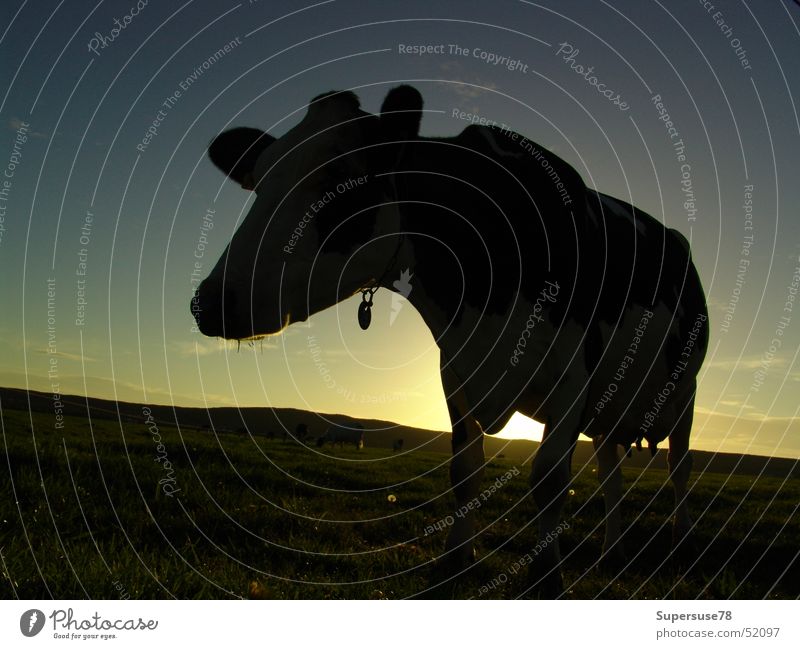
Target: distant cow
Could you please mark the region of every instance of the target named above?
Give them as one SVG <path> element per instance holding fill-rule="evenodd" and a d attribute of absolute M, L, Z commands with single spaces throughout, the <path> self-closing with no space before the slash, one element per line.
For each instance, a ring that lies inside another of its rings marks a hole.
<path fill-rule="evenodd" d="M 341 425 L 335 424 L 330 426 L 323 435 L 318 438 L 316 442 L 317 446 L 322 447 L 325 443 L 338 444 L 342 447 L 346 444 L 353 444 L 359 449 L 363 448 L 364 444 L 364 430 L 361 424 L 355 422 L 351 425 Z"/>
<path fill-rule="evenodd" d="M 394 441 L 392 447 L 393 451 L 396 452 L 402 450 L 404 444 L 404 440 L 402 438 Z"/>
<path fill-rule="evenodd" d="M 304 423 L 300 423 L 296 426 L 294 436 L 285 428 L 283 430 L 283 434 L 282 438 L 284 442 L 288 441 L 289 437 L 291 437 L 295 440 L 304 443 L 309 433 L 307 425 Z"/>

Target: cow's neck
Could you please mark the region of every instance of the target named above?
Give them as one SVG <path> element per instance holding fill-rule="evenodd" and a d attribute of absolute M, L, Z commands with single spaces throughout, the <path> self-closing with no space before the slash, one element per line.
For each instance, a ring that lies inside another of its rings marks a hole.
<path fill-rule="evenodd" d="M 497 432 L 517 404 L 505 394 L 520 394 L 531 375 L 527 370 L 511 366 L 509 359 L 546 282 L 555 278 L 545 265 L 546 258 L 527 224 L 520 221 L 520 237 L 527 255 L 508 247 L 493 229 L 499 225 L 479 211 L 482 205 L 473 205 L 471 197 L 457 194 L 454 182 L 444 188 L 441 174 L 410 174 L 399 195 L 402 211 L 401 231 L 405 233 L 397 258 L 380 286 L 401 293 L 394 283 L 407 268 L 411 275 L 407 297 L 430 329 L 444 361 L 464 386 L 468 403 L 475 406 L 475 416 L 487 432 Z M 538 325 L 535 338 L 527 349 L 525 361 L 542 357 L 545 351 L 538 348 L 553 337 L 552 325 L 548 322 Z M 428 164 L 435 169 L 448 167 L 433 161 Z M 509 213 L 510 218 L 520 219 L 520 213 Z M 494 387 L 487 396 L 487 385 Z"/>
<path fill-rule="evenodd" d="M 385 216 L 378 219 L 373 236 L 391 241 L 393 247 L 381 257 L 373 259 L 371 269 L 373 280 L 378 281 L 380 286 L 404 295 L 420 313 L 441 348 L 445 332 L 449 341 L 456 341 L 458 337 L 452 334 L 464 323 L 462 318 L 471 311 L 483 312 L 486 316 L 497 310 L 497 303 L 485 304 L 489 291 L 494 298 L 506 293 L 501 310 L 506 313 L 512 301 L 515 287 L 519 282 L 519 267 L 504 264 L 502 252 L 488 251 L 494 261 L 502 260 L 484 274 L 482 265 L 477 282 L 474 273 L 479 264 L 486 264 L 487 254 L 476 260 L 475 224 L 469 222 L 469 207 L 462 198 L 441 192 L 437 175 L 402 172 L 398 175 L 398 199 L 399 211 L 389 210 Z M 465 215 L 455 228 L 444 225 L 441 218 L 444 213 Z M 483 286 L 481 279 L 490 274 L 493 286 Z M 411 275 L 407 287 L 403 281 L 403 272 Z"/>

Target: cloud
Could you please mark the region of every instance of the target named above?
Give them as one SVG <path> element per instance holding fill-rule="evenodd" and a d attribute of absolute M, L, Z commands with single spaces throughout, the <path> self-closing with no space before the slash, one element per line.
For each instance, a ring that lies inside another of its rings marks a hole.
<path fill-rule="evenodd" d="M 788 457 L 800 457 L 800 418 L 793 416 L 775 416 L 759 412 L 747 412 L 741 416 L 711 410 L 700 406 L 695 406 L 695 421 L 692 432 L 693 446 L 707 450 L 717 450 L 721 452 L 733 452 Z"/>
<path fill-rule="evenodd" d="M 729 303 L 719 300 L 713 297 L 707 297 L 707 307 L 711 310 L 716 311 L 722 313 L 726 312 L 729 306 Z"/>
<path fill-rule="evenodd" d="M 764 361 L 763 356 L 751 356 L 735 359 L 722 359 L 707 363 L 706 368 L 729 371 L 738 370 L 755 370 L 761 368 Z M 770 369 L 779 368 L 787 367 L 787 359 L 779 357 L 774 357 L 767 364 Z"/>
<path fill-rule="evenodd" d="M 16 117 L 12 117 L 9 121 L 9 126 L 11 130 L 16 131 L 22 128 L 27 128 L 31 125 Z M 35 131 L 28 131 L 27 136 L 37 138 L 45 138 L 48 136 L 46 134 L 41 132 Z"/>
<path fill-rule="evenodd" d="M 235 406 L 237 402 L 229 395 L 211 393 L 188 395 L 172 391 L 163 387 L 156 387 L 151 384 L 146 387 L 139 383 L 88 375 L 70 375 L 60 374 L 55 382 L 48 377 L 29 373 L 25 374 L 0 371 L 0 385 L 49 393 L 56 388 L 61 395 L 96 398 L 136 403 L 144 403 L 193 407 L 220 406 Z"/>
<path fill-rule="evenodd" d="M 447 84 L 452 91 L 461 98 L 467 100 L 473 100 L 481 96 L 492 93 L 490 91 L 497 89 L 498 86 L 492 82 L 476 79 L 473 85 L 465 83 L 451 83 Z"/>
<path fill-rule="evenodd" d="M 723 400 L 719 401 L 719 405 L 733 408 L 746 409 L 754 409 L 754 406 L 747 404 L 742 401 L 733 399 L 735 400 Z"/>
<path fill-rule="evenodd" d="M 744 413 L 743 417 L 749 422 L 757 422 L 796 427 L 800 426 L 800 418 L 790 415 L 770 415 L 759 411 Z M 728 413 L 724 413 L 700 406 L 695 406 L 695 414 L 707 417 L 721 418 L 727 421 L 735 421 L 743 419 L 736 415 Z M 748 407 L 754 409 L 753 405 Z M 720 402 L 721 404 L 727 402 Z"/>
<path fill-rule="evenodd" d="M 60 351 L 56 351 L 55 353 L 51 353 L 48 349 L 35 349 L 36 353 L 54 356 L 68 360 L 80 362 L 96 362 L 98 359 L 89 356 Z"/>
<path fill-rule="evenodd" d="M 496 90 L 498 87 L 494 82 L 478 77 L 472 77 L 467 80 L 467 76 L 464 72 L 463 67 L 459 61 L 447 61 L 439 64 L 440 70 L 451 80 L 443 84 L 451 91 L 464 100 L 473 100 L 483 95 L 490 94 L 492 90 Z"/>
<path fill-rule="evenodd" d="M 459 73 L 463 73 L 463 67 L 459 62 L 455 61 L 445 61 L 440 64 L 439 67 L 441 71 L 448 74 Z"/>
<path fill-rule="evenodd" d="M 200 342 L 180 341 L 170 343 L 169 350 L 183 357 L 206 356 L 221 351 L 221 347 L 215 344 L 212 348 L 206 341 Z"/>

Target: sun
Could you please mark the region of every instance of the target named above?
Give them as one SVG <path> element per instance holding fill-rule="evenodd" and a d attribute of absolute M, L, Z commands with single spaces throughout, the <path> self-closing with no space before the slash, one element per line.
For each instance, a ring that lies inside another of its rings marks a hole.
<path fill-rule="evenodd" d="M 496 438 L 511 439 L 523 439 L 535 441 L 541 441 L 544 425 L 516 411 L 509 420 L 505 427 L 495 435 Z"/>

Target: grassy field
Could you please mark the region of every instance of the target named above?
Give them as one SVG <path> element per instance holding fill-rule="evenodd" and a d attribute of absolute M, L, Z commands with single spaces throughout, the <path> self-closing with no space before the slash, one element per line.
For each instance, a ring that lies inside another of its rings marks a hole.
<path fill-rule="evenodd" d="M 424 530 L 453 513 L 446 454 L 396 453 L 384 449 L 326 449 L 327 457 L 294 443 L 230 433 L 183 431 L 159 425 L 157 435 L 143 423 L 123 423 L 67 417 L 63 429 L 53 430 L 53 415 L 32 414 L 7 409 L 3 414 L 4 471 L 0 475 L 0 597 L 5 598 L 219 598 L 256 596 L 270 598 L 406 598 L 426 589 L 431 563 L 443 547 L 446 529 L 425 535 Z M 577 475 L 564 515 L 570 526 L 561 537 L 567 598 L 797 598 L 800 594 L 798 553 L 800 481 L 707 474 L 695 478 L 689 506 L 697 523 L 693 558 L 679 562 L 669 558 L 672 493 L 663 470 L 626 470 L 626 546 L 631 563 L 622 575 L 608 575 L 595 568 L 602 540 L 602 502 L 591 466 L 572 469 Z M 523 592 L 524 575 L 509 568 L 535 544 L 533 529 L 534 506 L 527 494 L 528 465 L 481 506 L 477 513 L 484 530 L 478 541 L 478 561 L 457 586 L 457 597 L 513 598 Z M 487 468 L 486 484 L 515 467 L 509 460 L 493 460 Z M 481 588 L 494 580 L 504 582 L 494 589 Z"/>

